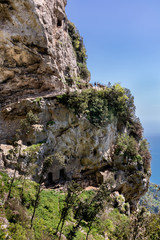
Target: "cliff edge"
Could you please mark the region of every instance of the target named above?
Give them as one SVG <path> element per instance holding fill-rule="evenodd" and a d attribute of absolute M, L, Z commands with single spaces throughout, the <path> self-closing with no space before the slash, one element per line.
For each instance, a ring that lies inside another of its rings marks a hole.
<path fill-rule="evenodd" d="M 68 181 L 75 180 L 85 187 L 92 185 L 96 187 L 100 184 L 107 183 L 112 179 L 112 192 L 124 195 L 125 201 L 130 203 L 131 209 L 134 209 L 141 196 L 147 191 L 150 174 L 150 156 L 147 142 L 143 137 L 143 129 L 135 114 L 135 108 L 132 95 L 128 89 L 124 89 L 118 84 L 106 87 L 99 85 L 93 87 L 89 84 L 90 74 L 86 66 L 86 53 L 82 39 L 74 25 L 68 21 L 65 12 L 66 0 L 0 0 L 0 7 L 0 109 L 0 169 L 17 169 L 18 174 L 25 174 L 26 169 L 31 163 L 31 158 L 38 166 L 32 177 L 37 180 L 41 173 L 42 166 L 45 159 L 50 158 L 52 162 L 44 176 L 46 185 L 54 185 Z"/>

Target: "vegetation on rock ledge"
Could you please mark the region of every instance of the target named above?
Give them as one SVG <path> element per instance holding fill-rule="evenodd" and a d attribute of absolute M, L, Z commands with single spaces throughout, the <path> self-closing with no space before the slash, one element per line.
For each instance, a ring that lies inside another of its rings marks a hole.
<path fill-rule="evenodd" d="M 113 116 L 117 117 L 119 121 L 123 122 L 125 124 L 130 124 L 134 121 L 135 115 L 135 108 L 133 98 L 128 89 L 122 88 L 118 83 L 109 88 L 105 87 L 99 90 L 95 89 L 87 89 L 80 92 L 76 92 L 62 95 L 57 97 L 58 101 L 74 111 L 78 116 L 84 115 L 92 124 L 96 126 L 100 126 L 104 125 L 107 121 L 111 121 Z"/>
<path fill-rule="evenodd" d="M 86 50 L 83 42 L 83 38 L 80 35 L 74 24 L 70 22 L 68 22 L 68 32 L 70 37 L 71 37 L 73 48 L 75 52 L 77 60 L 77 64 L 79 68 L 80 72 L 80 77 L 83 79 L 90 79 L 90 73 L 87 68 L 86 62 L 87 58 Z"/>

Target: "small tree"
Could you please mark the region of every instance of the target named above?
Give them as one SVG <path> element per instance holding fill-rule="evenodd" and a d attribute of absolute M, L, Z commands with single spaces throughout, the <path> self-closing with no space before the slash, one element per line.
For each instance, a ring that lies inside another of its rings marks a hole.
<path fill-rule="evenodd" d="M 20 163 L 19 161 L 21 149 L 21 145 L 20 145 L 17 143 L 16 143 L 14 148 L 9 151 L 10 154 L 9 155 L 12 160 L 16 162 L 16 163 L 13 176 L 11 179 L 9 187 L 8 195 L 7 200 L 9 200 L 11 196 L 11 193 L 14 182 L 16 178 L 16 173 L 19 169 L 20 167 Z"/>
<path fill-rule="evenodd" d="M 64 225 L 65 222 L 70 210 L 73 206 L 74 205 L 81 190 L 80 186 L 74 182 L 73 182 L 68 186 L 67 193 L 67 194 L 65 198 L 63 207 L 61 211 L 61 214 L 59 222 L 57 226 L 57 228 L 55 234 L 56 236 L 57 234 L 57 233 L 60 227 L 60 232 L 59 239 L 61 239 L 62 232 Z M 60 226 L 61 224 L 61 228 Z"/>
<path fill-rule="evenodd" d="M 111 190 L 108 189 L 107 185 L 101 185 L 99 189 L 94 195 L 93 197 L 89 199 L 81 200 L 78 203 L 78 208 L 76 205 L 76 209 L 74 211 L 74 218 L 77 222 L 77 223 L 71 230 L 68 235 L 68 239 L 71 240 L 76 236 L 76 233 L 82 221 L 85 221 L 87 225 L 88 229 L 86 240 L 88 240 L 89 234 L 92 229 L 94 221 L 95 223 L 97 219 L 97 215 L 104 209 L 106 200 L 107 201 L 109 201 L 110 197 Z"/>
<path fill-rule="evenodd" d="M 42 170 L 40 175 L 39 184 L 37 188 L 36 197 L 34 205 L 33 213 L 31 219 L 31 224 L 30 228 L 34 227 L 33 226 L 33 222 L 35 215 L 36 210 L 38 206 L 40 196 L 41 188 L 43 181 L 44 181 L 44 177 L 48 169 L 52 164 L 53 162 L 53 157 L 51 156 L 49 156 L 45 158 L 43 164 Z"/>
<path fill-rule="evenodd" d="M 143 207 L 143 208 L 138 211 L 139 212 L 134 212 L 131 217 L 130 226 L 130 239 L 139 240 L 144 239 L 148 239 L 148 236 L 146 235 L 147 231 L 146 230 L 150 222 L 149 212 Z"/>
<path fill-rule="evenodd" d="M 29 133 L 33 125 L 38 123 L 39 121 L 39 119 L 36 113 L 35 115 L 32 111 L 31 109 L 26 115 L 25 119 L 21 120 L 21 129 L 20 129 L 22 133 L 26 135 L 27 134 Z"/>
<path fill-rule="evenodd" d="M 85 212 L 84 213 L 83 219 L 87 222 L 88 228 L 87 237 L 86 235 L 86 240 L 88 240 L 89 235 L 91 230 L 92 230 L 93 224 L 93 223 L 97 221 L 97 215 L 104 209 L 106 202 L 109 202 L 110 200 L 110 190 L 107 189 L 106 186 L 102 185 L 101 186 L 99 190 L 88 205 Z"/>
<path fill-rule="evenodd" d="M 21 193 L 20 191 L 21 202 L 23 205 L 24 201 L 24 188 L 26 179 L 28 176 L 32 176 L 34 173 L 37 166 L 36 161 L 37 163 L 37 151 L 39 151 L 39 146 L 38 144 L 36 148 L 35 146 L 33 150 L 33 147 L 30 147 L 25 150 L 24 150 L 27 154 L 27 155 L 24 160 L 23 171 L 23 175 L 21 176 L 22 182 Z"/>

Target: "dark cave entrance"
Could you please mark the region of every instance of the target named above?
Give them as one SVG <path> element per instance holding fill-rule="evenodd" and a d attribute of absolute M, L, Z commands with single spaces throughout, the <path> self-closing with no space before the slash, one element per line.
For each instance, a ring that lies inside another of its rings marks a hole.
<path fill-rule="evenodd" d="M 53 177 L 52 179 L 53 175 L 52 172 L 49 172 L 48 175 L 48 184 L 52 184 L 52 183 L 53 179 L 52 181 Z"/>
<path fill-rule="evenodd" d="M 96 179 L 97 185 L 99 185 L 103 184 L 103 175 L 99 172 L 97 172 L 96 175 Z"/>
<path fill-rule="evenodd" d="M 32 145 L 31 142 L 28 141 L 27 144 L 27 146 L 31 146 Z"/>
<path fill-rule="evenodd" d="M 57 22 L 57 27 L 61 27 L 62 25 L 62 20 L 58 19 Z"/>
<path fill-rule="evenodd" d="M 60 172 L 60 180 L 66 180 L 66 178 L 65 169 L 61 169 Z"/>

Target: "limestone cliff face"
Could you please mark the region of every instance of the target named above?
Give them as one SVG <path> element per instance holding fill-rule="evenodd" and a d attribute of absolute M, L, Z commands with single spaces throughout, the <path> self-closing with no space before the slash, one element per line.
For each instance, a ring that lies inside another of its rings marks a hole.
<path fill-rule="evenodd" d="M 18 100 L 23 97 L 47 94 L 54 94 L 61 91 L 67 91 L 69 88 L 66 82 L 65 78 L 69 76 L 70 78 L 75 79 L 79 76 L 79 69 L 77 66 L 76 56 L 72 46 L 71 40 L 68 34 L 67 25 L 67 21 L 65 10 L 66 0 L 4 0 L 0 2 L 0 83 L 0 103 L 3 104 L 10 99 Z M 72 85 L 72 89 L 77 87 Z"/>
<path fill-rule="evenodd" d="M 98 184 L 106 183 L 111 180 L 115 191 L 118 191 L 125 196 L 126 201 L 133 207 L 135 207 L 140 197 L 147 191 L 148 187 L 150 172 L 146 170 L 145 162 L 132 161 L 134 159 L 126 159 L 123 155 L 119 156 L 115 155 L 114 150 L 114 146 L 116 142 L 118 131 L 116 118 L 111 122 L 100 128 L 93 125 L 83 116 L 79 117 L 63 105 L 58 102 L 56 98 L 49 98 L 45 99 L 27 99 L 20 102 L 11 104 L 4 108 L 1 113 L 1 128 L 1 136 L 6 137 L 2 142 L 1 147 L 1 167 L 15 169 L 16 163 L 10 155 L 10 149 L 13 149 L 12 143 L 17 140 L 21 147 L 20 162 L 20 169 L 23 174 L 24 165 L 27 160 L 27 153 L 35 153 L 40 170 L 44 159 L 49 156 L 53 159 L 53 164 L 47 171 L 45 178 L 46 184 L 52 184 L 63 183 L 66 181 L 75 180 L 81 183 L 82 187 L 93 186 L 98 186 Z M 22 121 L 26 121 L 26 116 L 31 110 L 38 118 L 38 122 L 33 124 L 28 123 L 23 126 Z"/>
<path fill-rule="evenodd" d="M 130 157 L 126 157 L 122 153 L 118 155 L 115 152 L 117 137 L 119 133 L 131 134 L 124 123 L 120 128 L 121 123 L 118 117 L 114 116 L 113 120 L 108 120 L 103 125 L 98 127 L 93 124 L 87 119 L 85 114 L 78 115 L 64 104 L 61 104 L 56 96 L 61 95 L 66 92 L 72 92 L 89 81 L 89 77 L 84 74 L 79 74 L 82 68 L 81 59 L 75 52 L 74 43 L 70 37 L 68 32 L 73 31 L 73 25 L 69 31 L 65 11 L 66 0 L 0 0 L 0 105 L 0 168 L 14 169 L 16 167 L 22 175 L 27 165 L 28 157 L 35 157 L 38 168 L 34 177 L 37 178 L 40 173 L 43 162 L 48 156 L 54 161 L 47 171 L 45 177 L 45 184 L 55 184 L 62 182 L 73 180 L 80 182 L 83 187 L 90 185 L 97 186 L 112 179 L 113 191 L 119 191 L 132 206 L 135 207 L 140 197 L 147 191 L 150 174 L 150 163 L 146 163 L 145 158 L 142 156 L 134 160 Z M 20 148 L 19 156 L 17 157 L 11 153 L 15 145 L 15 141 Z M 127 98 L 122 95 L 120 99 L 126 101 Z M 97 105 L 102 103 L 98 100 Z M 111 101 L 112 104 L 112 95 L 110 95 Z M 137 149 L 140 143 L 137 142 Z"/>

